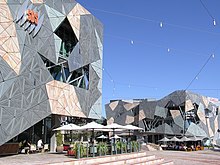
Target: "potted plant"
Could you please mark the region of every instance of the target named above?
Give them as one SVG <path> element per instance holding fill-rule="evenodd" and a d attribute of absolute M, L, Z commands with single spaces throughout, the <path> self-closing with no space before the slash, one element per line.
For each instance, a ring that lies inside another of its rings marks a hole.
<path fill-rule="evenodd" d="M 106 155 L 106 154 L 108 151 L 108 147 L 106 143 L 104 142 L 99 142 L 97 147 L 98 149 L 99 155 L 101 156 L 102 155 Z"/>
<path fill-rule="evenodd" d="M 137 150 L 138 152 L 138 142 L 136 141 L 131 141 L 132 151 L 136 152 Z"/>
<path fill-rule="evenodd" d="M 70 144 L 70 148 L 68 149 L 67 154 L 69 156 L 76 156 L 76 149 L 74 144 Z"/>
<path fill-rule="evenodd" d="M 80 158 L 86 155 L 86 148 L 83 144 L 82 142 L 75 142 L 74 145 L 73 149 L 75 152 L 75 154 L 76 158 Z"/>
<path fill-rule="evenodd" d="M 122 154 L 124 151 L 126 154 L 127 150 L 127 144 L 124 142 L 122 142 L 121 146 L 121 150 Z"/>
<path fill-rule="evenodd" d="M 117 141 L 116 143 L 116 147 L 117 153 L 121 153 L 122 146 L 122 142 L 121 141 Z"/>
<path fill-rule="evenodd" d="M 62 137 L 61 131 L 58 131 L 56 135 L 56 141 L 57 143 L 56 152 L 63 152 L 63 148 Z"/>

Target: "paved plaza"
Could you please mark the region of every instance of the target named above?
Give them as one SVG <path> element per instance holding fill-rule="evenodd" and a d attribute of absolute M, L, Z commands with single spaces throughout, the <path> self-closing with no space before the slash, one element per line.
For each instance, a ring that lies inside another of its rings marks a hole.
<path fill-rule="evenodd" d="M 220 151 L 206 150 L 202 150 L 204 151 L 193 151 L 189 152 L 181 151 L 150 151 L 150 153 L 155 155 L 158 157 L 162 157 L 166 160 L 171 160 L 173 161 L 175 165 L 220 165 Z"/>
<path fill-rule="evenodd" d="M 220 151 L 206 150 L 202 151 L 187 152 L 181 151 L 145 151 L 150 155 L 156 155 L 157 158 L 161 157 L 165 159 L 165 160 L 169 160 L 173 161 L 175 165 L 220 165 Z M 37 153 L 35 154 L 30 154 L 28 155 L 22 154 L 10 156 L 0 157 L 0 165 L 6 164 L 9 165 L 15 165 L 19 164 L 26 165 L 46 165 L 53 164 L 60 165 L 64 163 L 65 162 L 69 162 L 70 165 L 72 161 L 73 162 L 77 160 L 64 154 L 48 153 Z"/>

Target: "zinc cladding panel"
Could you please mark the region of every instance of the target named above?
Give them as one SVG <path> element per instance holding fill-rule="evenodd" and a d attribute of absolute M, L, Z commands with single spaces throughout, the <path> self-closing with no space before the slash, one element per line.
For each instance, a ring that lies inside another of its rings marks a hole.
<path fill-rule="evenodd" d="M 95 29 L 94 31 L 95 26 L 93 22 L 93 16 L 91 15 L 84 15 L 80 17 L 80 35 L 79 39 L 80 45 L 80 51 L 83 55 L 85 57 L 83 65 L 88 65 L 86 64 L 94 62 L 100 59 L 99 54 L 99 52 L 96 38 L 95 33 Z"/>
<path fill-rule="evenodd" d="M 153 119 L 154 119 L 155 112 L 156 108 L 157 102 L 153 101 L 147 102 L 149 101 L 145 100 L 144 101 L 140 103 L 139 109 L 144 111 L 146 118 Z"/>
<path fill-rule="evenodd" d="M 207 134 L 202 128 L 197 125 L 193 123 L 191 123 L 188 129 L 187 128 L 186 135 L 188 133 L 193 135 L 196 136 L 202 136 L 207 137 Z"/>
<path fill-rule="evenodd" d="M 45 5 L 45 8 L 47 12 L 49 19 L 52 29 L 53 33 L 63 21 L 66 17 L 65 15 L 52 8 L 47 5 Z"/>
<path fill-rule="evenodd" d="M 47 5 L 53 8 L 59 12 L 54 12 L 59 18 L 56 20 L 52 20 L 53 28 L 52 28 L 50 20 L 46 13 L 45 4 L 34 4 L 31 6 L 39 8 L 40 18 L 41 19 L 44 13 L 43 25 L 38 33 L 34 38 L 32 33 L 34 33 L 33 25 L 31 25 L 33 32 L 30 34 L 24 29 L 28 23 L 22 27 L 17 24 L 15 25 L 15 22 L 11 22 L 15 27 L 17 36 L 19 44 L 15 45 L 17 47 L 8 47 L 7 43 L 3 46 L 13 51 L 18 49 L 21 54 L 21 70 L 17 69 L 20 78 L 16 77 L 16 75 L 12 68 L 0 57 L 1 79 L 0 79 L 0 104 L 1 114 L 0 119 L 1 123 L 0 130 L 0 145 L 12 138 L 52 113 L 48 98 L 46 91 L 45 84 L 54 79 L 52 77 L 44 65 L 42 60 L 39 55 L 39 53 L 54 63 L 56 63 L 58 59 L 55 50 L 55 39 L 53 35 L 53 30 L 62 19 L 60 13 L 67 15 L 77 3 L 74 1 L 64 1 L 44 1 Z M 76 95 L 71 95 L 71 98 L 74 97 L 74 103 L 67 99 L 59 98 L 62 102 L 59 108 L 63 108 L 71 113 L 71 107 L 75 106 L 79 107 L 83 106 L 83 111 L 88 115 L 90 108 L 97 109 L 101 107 L 101 97 L 100 89 L 96 89 L 101 79 L 100 72 L 98 77 L 95 72 L 99 70 L 94 69 L 94 73 L 90 74 L 94 76 L 91 87 L 96 88 L 90 91 L 80 89 L 73 87 L 76 91 Z M 100 45 L 96 42 L 94 42 L 91 38 L 90 41 L 98 45 L 91 45 L 92 47 L 87 50 L 87 53 L 95 53 L 86 57 L 85 61 L 92 61 L 96 63 L 97 59 L 93 60 L 94 57 L 100 57 Z M 12 21 L 16 19 L 18 10 L 21 5 L 19 1 L 9 0 L 7 1 L 13 17 Z M 9 56 L 15 55 L 13 61 L 18 65 L 16 53 L 18 52 L 12 52 Z M 81 110 L 73 113 L 76 115 L 86 117 Z M 79 12 L 87 13 L 83 8 L 78 5 Z M 96 27 L 93 22 L 89 20 L 92 28 Z M 91 100 L 94 91 L 94 95 L 97 100 Z M 93 29 L 94 34 L 88 37 L 93 37 L 97 40 Z M 9 107 L 7 111 L 2 107 Z M 27 0 L 28 6 L 32 3 Z M 11 93 L 11 101 L 8 101 Z M 7 41 L 12 43 L 13 39 Z M 17 88 L 21 91 L 19 95 Z M 97 62 L 97 66 L 102 63 Z M 11 30 L 7 29 L 10 34 Z M 10 94 L 6 92 L 10 90 Z M 11 111 L 11 115 L 7 114 Z M 93 51 L 92 49 L 98 49 Z M 1 81 L 4 78 L 4 82 Z M 12 84 L 16 81 L 16 84 Z M 37 88 L 33 87 L 37 85 Z M 100 113 L 100 109 L 99 111 L 96 113 Z M 22 3 L 26 1 L 21 1 Z M 7 130 L 3 128 L 8 128 Z M 76 101 L 77 99 L 81 100 Z M 2 26 L 0 28 L 1 31 Z M 100 33 L 98 29 L 98 33 Z"/>

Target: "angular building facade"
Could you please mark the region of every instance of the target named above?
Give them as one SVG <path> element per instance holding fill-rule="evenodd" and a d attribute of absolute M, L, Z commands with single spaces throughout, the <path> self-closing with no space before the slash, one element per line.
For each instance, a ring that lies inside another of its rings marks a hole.
<path fill-rule="evenodd" d="M 198 94 L 189 91 L 181 90 L 180 91 L 176 91 L 163 98 L 159 100 L 151 100 L 147 99 L 127 101 L 119 100 L 112 101 L 105 106 L 107 115 L 107 122 L 110 123 L 115 122 L 123 125 L 128 124 L 132 124 L 144 128 L 145 131 L 141 134 L 148 137 L 148 141 L 152 142 L 156 142 L 164 136 L 172 136 L 177 135 L 181 136 L 185 135 L 190 136 L 200 136 L 205 137 L 212 138 L 219 133 L 220 123 L 219 109 L 220 103 L 218 99 L 202 96 Z M 218 143 L 220 144 L 220 139 L 217 139 Z"/>
<path fill-rule="evenodd" d="M 45 125 L 53 129 L 53 115 L 73 117 L 87 119 L 100 119 L 102 114 L 102 63 L 103 41 L 103 25 L 93 15 L 74 0 L 1 0 L 0 3 L 0 145 L 4 144 L 41 121 Z M 39 129 L 45 134 L 45 130 Z M 49 118 L 48 120 L 43 120 Z"/>

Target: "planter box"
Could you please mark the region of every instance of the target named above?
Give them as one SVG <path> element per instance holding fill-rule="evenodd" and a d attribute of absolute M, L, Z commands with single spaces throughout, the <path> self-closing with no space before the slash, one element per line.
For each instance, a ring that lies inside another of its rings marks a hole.
<path fill-rule="evenodd" d="M 57 146 L 56 148 L 56 152 L 61 153 L 63 152 L 63 146 Z"/>
<path fill-rule="evenodd" d="M 68 150 L 67 153 L 68 156 L 75 156 L 76 154 L 75 150 Z"/>

